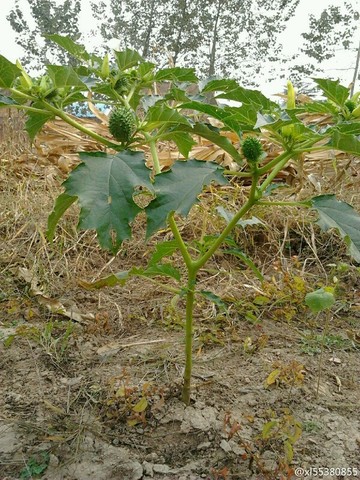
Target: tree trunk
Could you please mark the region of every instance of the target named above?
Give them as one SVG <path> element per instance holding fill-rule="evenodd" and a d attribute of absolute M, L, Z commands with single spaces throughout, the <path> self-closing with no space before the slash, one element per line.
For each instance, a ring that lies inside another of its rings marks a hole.
<path fill-rule="evenodd" d="M 355 86 L 359 69 L 360 55 L 360 41 L 359 44 L 357 51 L 356 65 L 355 66 L 353 79 L 351 89 L 350 96 L 353 96 L 355 91 Z"/>
<path fill-rule="evenodd" d="M 152 0 L 151 3 L 150 12 L 150 16 L 148 25 L 144 41 L 142 55 L 145 59 L 147 57 L 149 50 L 150 39 L 154 24 L 155 3 L 155 0 Z"/>
<path fill-rule="evenodd" d="M 209 63 L 208 75 L 211 76 L 215 74 L 215 70 L 216 50 L 217 42 L 218 28 L 221 6 L 221 0 L 218 0 L 217 8 L 217 12 L 214 25 L 213 32 L 211 50 L 210 54 Z"/>

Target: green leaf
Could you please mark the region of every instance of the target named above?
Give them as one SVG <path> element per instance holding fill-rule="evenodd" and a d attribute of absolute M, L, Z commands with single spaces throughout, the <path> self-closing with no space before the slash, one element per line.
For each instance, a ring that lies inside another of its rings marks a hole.
<path fill-rule="evenodd" d="M 0 88 L 7 88 L 11 87 L 15 79 L 21 75 L 21 70 L 14 64 L 7 60 L 4 56 L 0 55 Z"/>
<path fill-rule="evenodd" d="M 232 157 L 236 161 L 240 164 L 243 162 L 239 152 L 233 145 L 230 140 L 226 137 L 217 132 L 217 131 L 210 128 L 206 125 L 202 123 L 196 123 L 193 127 L 193 133 L 209 140 L 220 147 Z"/>
<path fill-rule="evenodd" d="M 325 96 L 336 104 L 342 107 L 345 103 L 349 96 L 349 88 L 340 85 L 339 80 L 334 81 L 329 79 L 313 79 L 323 92 Z"/>
<path fill-rule="evenodd" d="M 0 108 L 3 107 L 8 107 L 13 105 L 17 105 L 19 104 L 10 97 L 0 94 Z"/>
<path fill-rule="evenodd" d="M 79 228 L 96 230 L 101 247 L 109 250 L 115 254 L 123 241 L 131 236 L 130 224 L 134 219 L 141 209 L 133 200 L 134 190 L 141 185 L 151 191 L 153 190 L 149 175 L 150 171 L 146 167 L 144 163 L 144 153 L 126 150 L 113 155 L 101 152 L 79 153 L 82 163 L 71 172 L 64 184 L 66 195 L 78 197 L 81 209 L 79 221 Z"/>
<path fill-rule="evenodd" d="M 221 168 L 217 164 L 210 162 L 205 162 L 194 160 L 187 161 L 179 161 L 174 164 L 171 170 L 155 177 L 155 186 L 156 197 L 145 209 L 147 216 L 147 238 L 165 225 L 169 213 L 174 212 L 186 216 L 194 204 L 198 202 L 198 196 L 205 185 L 209 185 L 213 181 L 219 184 L 228 184 L 227 180 L 223 177 Z"/>
<path fill-rule="evenodd" d="M 229 254 L 241 259 L 254 273 L 259 280 L 263 282 L 263 276 L 260 271 L 256 266 L 254 263 L 245 253 L 238 249 L 227 249 L 225 250 L 221 250 L 221 253 L 225 254 Z"/>
<path fill-rule="evenodd" d="M 226 111 L 230 114 L 226 119 L 226 124 L 230 126 L 230 122 L 237 122 L 239 128 L 243 131 L 251 131 L 255 129 L 255 125 L 257 120 L 257 109 L 252 105 L 243 105 L 240 107 L 226 107 Z"/>
<path fill-rule="evenodd" d="M 128 48 L 124 51 L 120 51 L 122 52 L 114 51 L 117 64 L 120 70 L 123 71 L 135 66 L 136 66 L 144 62 L 144 60 L 139 53 L 135 51 Z"/>
<path fill-rule="evenodd" d="M 272 430 L 278 425 L 278 422 L 275 420 L 273 420 L 268 422 L 263 426 L 262 433 L 262 438 L 265 439 L 269 438 L 271 435 Z"/>
<path fill-rule="evenodd" d="M 167 68 L 160 70 L 156 72 L 154 80 L 159 82 L 163 81 L 182 82 L 187 82 L 196 83 L 198 80 L 196 76 L 194 68 L 187 68 L 176 67 L 172 68 Z"/>
<path fill-rule="evenodd" d="M 196 292 L 198 293 L 203 296 L 203 297 L 209 301 L 210 301 L 216 305 L 217 305 L 218 308 L 223 311 L 227 311 L 227 304 L 218 296 L 212 292 L 210 291 L 200 290 L 202 291 Z"/>
<path fill-rule="evenodd" d="M 72 39 L 66 36 L 62 36 L 57 34 L 53 34 L 51 35 L 43 35 L 47 38 L 57 44 L 69 53 L 74 57 L 80 60 L 83 60 L 87 62 L 91 60 L 91 59 L 95 59 L 100 62 L 101 61 L 100 57 L 97 57 L 88 53 L 83 45 L 75 43 Z"/>
<path fill-rule="evenodd" d="M 338 114 L 338 110 L 336 106 L 332 103 L 327 101 L 320 101 L 316 102 L 312 102 L 306 103 L 300 107 L 307 112 L 312 113 L 322 113 L 326 114 L 337 115 Z"/>
<path fill-rule="evenodd" d="M 231 130 L 233 130 L 237 134 L 239 134 L 240 128 L 239 122 L 235 119 L 233 119 L 232 113 L 226 110 L 226 108 L 213 105 L 197 101 L 189 101 L 191 102 L 186 102 L 180 105 L 179 108 L 184 109 L 190 109 L 207 114 L 216 119 L 219 120 Z"/>
<path fill-rule="evenodd" d="M 322 288 L 312 292 L 308 293 L 305 297 L 305 304 L 315 313 L 321 312 L 321 311 L 329 309 L 335 304 L 335 299 L 334 294 Z"/>
<path fill-rule="evenodd" d="M 257 109 L 261 108 L 267 110 L 276 105 L 275 103 L 271 101 L 266 97 L 258 90 L 247 89 L 238 85 L 237 87 L 228 91 L 221 93 L 216 96 L 217 99 L 227 99 L 240 102 L 244 105 L 254 105 Z"/>
<path fill-rule="evenodd" d="M 124 286 L 129 278 L 136 276 L 147 277 L 164 276 L 173 278 L 180 282 L 181 278 L 180 272 L 170 264 L 163 264 L 161 265 L 152 265 L 145 269 L 144 268 L 134 267 L 130 270 L 118 272 L 118 273 L 109 275 L 98 280 L 91 282 L 81 281 L 79 282 L 82 287 L 88 289 L 98 289 L 106 287 L 113 287 L 117 285 Z"/>
<path fill-rule="evenodd" d="M 265 127 L 274 131 L 275 131 L 282 127 L 282 126 L 294 123 L 294 120 L 286 113 L 288 112 L 282 111 L 280 117 L 276 117 L 272 115 L 268 114 L 263 114 L 259 112 L 257 115 L 257 121 L 254 127 L 254 129 Z"/>
<path fill-rule="evenodd" d="M 355 121 L 353 122 L 345 122 L 337 124 L 333 129 L 334 130 L 338 130 L 338 131 L 343 134 L 354 135 L 360 136 L 360 121 Z"/>
<path fill-rule="evenodd" d="M 171 256 L 179 248 L 176 240 L 172 240 L 170 241 L 166 241 L 157 243 L 155 249 L 155 251 L 152 255 L 149 261 L 149 265 L 155 265 L 159 263 L 164 257 Z"/>
<path fill-rule="evenodd" d="M 54 83 L 55 86 L 59 88 L 70 86 L 81 87 L 85 89 L 87 88 L 85 84 L 81 81 L 78 75 L 72 67 L 68 66 L 47 65 L 47 69 L 50 77 Z"/>
<path fill-rule="evenodd" d="M 147 277 L 158 276 L 162 276 L 171 277 L 178 281 L 182 280 L 181 279 L 181 275 L 178 269 L 177 269 L 170 264 L 168 263 L 164 263 L 166 264 L 152 264 L 147 267 L 141 274 L 143 276 Z"/>
<path fill-rule="evenodd" d="M 163 104 L 156 104 L 152 107 L 150 107 L 146 116 L 145 121 L 147 122 L 143 130 L 149 131 L 153 130 L 165 125 L 169 127 L 180 124 L 190 126 L 189 121 L 185 117 L 175 110 L 162 103 Z"/>
<path fill-rule="evenodd" d="M 77 200 L 77 196 L 70 196 L 65 193 L 61 193 L 56 200 L 54 208 L 52 212 L 48 218 L 48 226 L 46 236 L 49 241 L 52 241 L 54 237 L 56 227 L 60 219 L 68 208 Z"/>
<path fill-rule="evenodd" d="M 341 150 L 345 152 L 357 155 L 360 155 L 360 142 L 356 136 L 342 133 L 339 130 L 335 129 L 332 134 L 330 142 L 326 145 L 330 146 L 329 145 L 336 149 Z"/>
<path fill-rule="evenodd" d="M 292 462 L 294 453 L 292 445 L 289 440 L 285 440 L 284 443 L 284 447 L 285 457 L 288 464 L 289 464 Z"/>
<path fill-rule="evenodd" d="M 147 397 L 142 397 L 132 408 L 133 411 L 137 413 L 141 413 L 141 412 L 145 411 L 148 406 L 148 402 L 146 398 Z"/>
<path fill-rule="evenodd" d="M 264 224 L 261 220 L 254 216 L 250 219 L 240 220 L 235 224 L 241 226 L 244 228 L 248 225 L 254 225 L 259 224 L 264 225 Z M 216 208 L 218 212 L 226 221 L 228 224 L 233 219 L 235 215 L 221 206 L 220 206 Z"/>
<path fill-rule="evenodd" d="M 173 141 L 177 146 L 180 153 L 186 160 L 193 146 L 198 144 L 193 139 L 189 133 L 180 131 L 172 131 L 174 132 L 169 132 L 169 139 Z M 163 137 L 166 138 L 166 136 Z"/>
<path fill-rule="evenodd" d="M 48 112 L 41 113 L 37 113 L 29 112 L 27 115 L 27 120 L 25 124 L 25 128 L 29 135 L 32 141 L 33 139 L 34 141 L 35 136 L 46 122 L 51 119 L 54 118 L 54 115 Z"/>
<path fill-rule="evenodd" d="M 219 79 L 209 78 L 211 79 L 206 79 L 200 82 L 200 90 L 202 93 L 218 91 L 224 92 L 229 91 L 236 89 L 239 85 L 235 80 L 229 79 Z"/>
<path fill-rule="evenodd" d="M 348 247 L 350 255 L 358 262 L 360 262 L 360 215 L 356 212 L 352 206 L 344 202 L 337 200 L 334 195 L 321 195 L 311 199 L 312 208 L 316 209 L 319 214 L 318 224 L 322 230 L 327 231 L 330 229 L 336 229 L 344 239 Z"/>

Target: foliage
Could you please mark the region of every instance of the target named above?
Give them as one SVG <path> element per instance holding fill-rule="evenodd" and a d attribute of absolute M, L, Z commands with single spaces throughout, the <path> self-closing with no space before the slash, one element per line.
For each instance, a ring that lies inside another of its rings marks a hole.
<path fill-rule="evenodd" d="M 49 464 L 50 456 L 48 452 L 43 452 L 36 456 L 31 457 L 27 462 L 24 468 L 20 473 L 20 479 L 30 479 L 38 477 L 45 472 Z"/>
<path fill-rule="evenodd" d="M 37 68 L 54 61 L 54 53 L 56 56 L 56 60 L 61 63 L 70 62 L 75 62 L 46 38 L 43 38 L 44 34 L 56 34 L 69 35 L 73 40 L 77 40 L 80 36 L 78 21 L 81 5 L 80 0 L 66 0 L 59 5 L 53 0 L 27 0 L 33 22 L 36 23 L 34 27 L 25 19 L 23 6 L 19 4 L 19 0 L 16 0 L 14 8 L 10 12 L 7 18 L 11 26 L 16 33 L 16 41 L 26 52 L 26 56 L 22 59 L 23 65 L 31 64 L 32 67 Z"/>
<path fill-rule="evenodd" d="M 143 276 L 158 282 L 164 276 L 177 285 L 162 285 L 180 297 L 186 297 L 185 337 L 186 341 L 186 365 L 184 377 L 183 401 L 189 403 L 192 362 L 193 314 L 198 294 L 204 296 L 196 287 L 198 274 L 210 258 L 224 245 L 229 246 L 229 235 L 238 224 L 244 226 L 247 215 L 256 204 L 269 208 L 274 204 L 315 209 L 319 216 L 318 225 L 324 229 L 337 229 L 348 245 L 350 255 L 358 259 L 359 244 L 358 229 L 360 218 L 353 208 L 329 195 L 303 201 L 273 202 L 269 188 L 277 174 L 291 161 L 298 161 L 307 152 L 336 149 L 356 155 L 360 153 L 358 104 L 359 95 L 352 98 L 356 105 L 352 112 L 346 107 L 350 90 L 333 80 L 315 79 L 327 101 L 313 101 L 302 107 L 296 107 L 295 91 L 289 81 L 287 103 L 283 106 L 274 103 L 257 90 L 246 89 L 233 80 L 212 80 L 204 84 L 199 83 L 193 69 L 179 67 L 159 69 L 132 50 L 116 51 L 113 59 L 91 54 L 67 37 L 53 35 L 48 37 L 83 64 L 79 67 L 47 65 L 47 74 L 38 79 L 32 79 L 20 64 L 15 65 L 0 56 L 0 85 L 10 93 L 0 96 L 0 106 L 24 110 L 28 116 L 26 128 L 32 139 L 48 120 L 57 116 L 111 150 L 107 152 L 86 152 L 80 154 L 81 163 L 70 174 L 64 184 L 65 192 L 58 197 L 48 223 L 48 238 L 53 239 L 57 224 L 66 210 L 77 200 L 80 205 L 79 228 L 96 230 L 100 245 L 115 255 L 119 251 L 124 240 L 131 238 L 133 222 L 139 213 L 143 212 L 147 223 L 147 238 L 166 226 L 172 231 L 173 239 L 169 242 L 159 242 L 147 267 L 137 267 L 116 273 L 83 286 L 95 288 L 125 283 L 130 276 Z M 197 239 L 185 241 L 177 224 L 178 216 L 186 217 L 194 204 L 198 203 L 203 188 L 212 184 L 226 185 L 230 176 L 249 179 L 251 183 L 247 199 L 233 215 L 225 214 L 227 222 L 222 231 L 211 237 L 199 248 L 201 242 Z M 91 92 L 93 102 L 100 102 L 111 107 L 125 109 L 132 123 L 125 140 L 110 128 L 109 135 L 102 136 L 86 127 L 65 111 L 73 102 L 86 101 L 85 90 Z M 229 171 L 212 162 L 205 162 L 190 158 L 195 135 L 209 139 L 229 154 L 241 170 Z M 174 142 L 183 158 L 164 171 L 159 161 L 158 143 L 169 140 Z M 325 107 L 331 114 L 331 120 L 326 126 L 304 121 L 304 111 L 323 112 Z M 262 152 L 261 141 L 263 135 L 277 146 L 280 153 L 269 162 Z M 230 245 L 229 253 L 239 257 L 262 279 L 261 272 L 244 253 Z M 174 267 L 169 259 L 175 250 L 182 255 L 186 275 Z M 218 106 L 217 101 L 224 98 L 241 102 L 241 107 Z M 243 148 L 238 151 L 226 136 L 226 131 L 236 135 Z M 152 158 L 147 163 L 142 150 L 147 145 Z M 210 126 L 209 117 L 220 122 L 218 127 Z M 200 93 L 190 94 L 189 83 Z M 244 163 L 244 152 L 250 161 Z M 208 102 L 209 92 L 213 103 Z"/>

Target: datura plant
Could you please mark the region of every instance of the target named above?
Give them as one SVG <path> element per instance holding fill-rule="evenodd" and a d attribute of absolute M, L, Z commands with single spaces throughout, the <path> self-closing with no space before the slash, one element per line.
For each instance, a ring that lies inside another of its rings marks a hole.
<path fill-rule="evenodd" d="M 360 155 L 360 109 L 359 92 L 350 98 L 349 89 L 330 79 L 314 79 L 325 99 L 310 102 L 297 106 L 293 84 L 287 83 L 287 100 L 283 106 L 268 99 L 260 91 L 247 89 L 230 79 L 213 79 L 199 82 L 193 68 L 158 68 L 133 50 L 114 51 L 112 59 L 108 54 L 103 58 L 87 52 L 85 48 L 66 37 L 49 35 L 50 39 L 76 58 L 79 66 L 46 65 L 46 73 L 39 78 L 32 78 L 18 61 L 15 65 L 0 55 L 0 106 L 24 111 L 27 115 L 26 130 L 32 140 L 45 123 L 58 117 L 103 145 L 103 151 L 79 152 L 81 162 L 69 175 L 63 185 L 64 191 L 58 198 L 48 220 L 47 239 L 53 240 L 57 224 L 66 210 L 76 201 L 80 204 L 79 229 L 95 229 L 100 246 L 115 255 L 125 240 L 131 238 L 132 223 L 140 212 L 145 212 L 147 225 L 146 234 L 147 239 L 164 227 L 171 229 L 173 239 L 156 244 L 154 252 L 146 268 L 136 266 L 85 285 L 92 288 L 123 284 L 132 276 L 142 276 L 161 282 L 162 277 L 169 277 L 179 284 L 176 288 L 164 283 L 164 287 L 187 300 L 184 315 L 185 343 L 185 363 L 182 398 L 189 405 L 192 365 L 193 313 L 197 297 L 205 293 L 197 288 L 197 275 L 222 244 L 228 242 L 229 235 L 254 206 L 282 205 L 315 209 L 318 213 L 318 223 L 323 230 L 335 228 L 345 240 L 351 256 L 360 263 L 360 217 L 351 206 L 338 200 L 332 195 L 321 195 L 306 201 L 276 201 L 271 198 L 274 187 L 274 180 L 290 161 L 299 161 L 304 153 L 322 150 L 339 150 L 354 155 Z M 211 184 L 226 185 L 233 176 L 243 178 L 251 184 L 247 198 L 235 213 L 224 210 L 227 224 L 217 235 L 209 237 L 200 252 L 195 241 L 185 241 L 178 226 L 178 218 L 187 216 L 193 205 L 200 201 L 199 196 L 203 188 Z M 104 104 L 109 110 L 109 136 L 103 136 L 85 126 L 69 113 L 72 105 L 89 101 Z M 216 163 L 189 158 L 192 148 L 200 136 L 222 148 L 240 167 L 233 171 L 224 169 Z M 183 158 L 166 171 L 162 171 L 158 153 L 158 143 L 165 140 L 174 142 Z M 268 161 L 262 147 L 262 137 L 276 144 L 280 154 Z M 327 125 L 302 121 L 305 113 L 325 114 L 331 119 Z M 175 251 L 180 252 L 185 266 L 186 279 L 169 259 Z M 208 101 L 209 95 L 218 100 L 236 101 L 238 106 L 222 106 Z M 261 280 L 261 271 L 243 252 L 242 257 Z M 144 145 L 151 151 L 151 169 L 145 161 Z M 228 132 L 238 137 L 240 148 L 229 140 Z M 136 200 L 147 193 L 148 203 Z"/>

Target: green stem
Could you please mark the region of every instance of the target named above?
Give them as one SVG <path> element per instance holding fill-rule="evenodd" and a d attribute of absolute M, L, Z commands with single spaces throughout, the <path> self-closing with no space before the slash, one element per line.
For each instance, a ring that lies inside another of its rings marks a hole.
<path fill-rule="evenodd" d="M 100 143 L 108 147 L 117 149 L 119 146 L 119 144 L 115 144 L 104 137 L 96 133 L 79 123 L 64 112 L 45 101 L 42 101 L 46 109 L 53 113 L 57 116 L 64 120 L 65 122 L 86 134 Z"/>
<path fill-rule="evenodd" d="M 266 173 L 281 162 L 286 158 L 286 162 L 287 161 L 293 156 L 293 153 L 290 154 L 289 151 L 285 151 L 272 160 L 262 167 L 258 169 L 259 174 L 260 176 L 265 174 Z"/>
<path fill-rule="evenodd" d="M 30 95 L 26 94 L 25 93 L 13 88 L 9 88 L 9 91 L 17 96 L 19 96 L 30 101 L 34 101 L 32 102 L 38 101 L 38 98 L 35 97 Z"/>
<path fill-rule="evenodd" d="M 249 197 L 247 201 L 232 219 L 228 224 L 220 235 L 214 242 L 204 255 L 197 260 L 198 261 L 193 262 L 193 266 L 198 270 L 206 263 L 220 246 L 232 230 L 236 225 L 239 220 L 247 213 L 258 200 L 257 184 L 258 178 L 258 172 L 255 173 L 257 174 L 253 175 L 252 184 Z"/>
<path fill-rule="evenodd" d="M 190 404 L 191 383 L 192 367 L 193 332 L 193 315 L 196 278 L 198 269 L 195 265 L 184 242 L 174 219 L 174 212 L 171 212 L 168 217 L 168 221 L 187 268 L 188 276 L 186 300 L 185 336 L 185 368 L 183 377 L 184 381 L 182 393 L 182 400 L 186 405 Z"/>
<path fill-rule="evenodd" d="M 311 202 L 309 201 L 298 201 L 300 202 L 293 201 L 295 202 L 289 201 L 260 201 L 259 200 L 258 205 L 275 206 L 300 206 L 311 207 Z"/>
<path fill-rule="evenodd" d="M 157 150 L 156 145 L 156 140 L 149 134 L 145 132 L 143 132 L 143 133 L 148 144 L 149 144 L 152 157 L 154 166 L 155 175 L 157 175 L 161 173 L 161 169 Z"/>
<path fill-rule="evenodd" d="M 179 247 L 179 249 L 182 255 L 188 271 L 194 268 L 194 263 L 186 246 L 185 243 L 182 238 L 176 223 L 174 219 L 174 212 L 171 212 L 168 217 L 168 221 L 170 228 Z"/>
<path fill-rule="evenodd" d="M 10 108 L 14 108 L 20 110 L 24 110 L 28 112 L 31 112 L 40 114 L 44 114 L 44 110 L 29 106 L 25 105 L 21 105 L 13 104 L 14 105 L 9 105 Z M 45 113 L 47 113 L 46 111 Z"/>
<path fill-rule="evenodd" d="M 277 175 L 284 167 L 289 160 L 294 156 L 294 152 L 290 151 L 291 152 L 286 152 L 278 157 L 277 160 L 281 157 L 282 157 L 281 161 L 279 161 L 268 176 L 264 181 L 259 188 L 259 192 L 263 193 Z M 259 173 L 262 174 L 262 169 L 259 169 Z"/>
<path fill-rule="evenodd" d="M 185 333 L 185 360 L 184 381 L 182 393 L 182 401 L 187 405 L 191 404 L 190 403 L 191 383 L 192 367 L 193 332 L 193 315 L 195 292 L 195 288 L 197 271 L 191 268 L 188 272 L 188 277 L 186 301 L 186 310 Z"/>
<path fill-rule="evenodd" d="M 224 170 L 223 173 L 225 175 L 237 176 L 238 177 L 250 178 L 252 177 L 252 173 L 250 172 L 244 172 L 228 170 Z"/>

